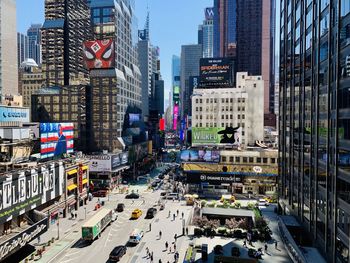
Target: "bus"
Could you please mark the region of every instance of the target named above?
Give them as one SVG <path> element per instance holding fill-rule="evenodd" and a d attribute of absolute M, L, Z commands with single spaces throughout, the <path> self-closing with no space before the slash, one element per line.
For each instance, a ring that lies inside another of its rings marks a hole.
<path fill-rule="evenodd" d="M 85 223 L 82 226 L 82 239 L 86 241 L 94 241 L 101 233 L 112 221 L 112 209 L 102 208 L 101 210 L 97 212 L 94 216 Z"/>

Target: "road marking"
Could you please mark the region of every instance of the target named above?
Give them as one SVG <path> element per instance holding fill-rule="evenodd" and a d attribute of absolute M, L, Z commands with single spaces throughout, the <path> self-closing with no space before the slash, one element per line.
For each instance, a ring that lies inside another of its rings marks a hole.
<path fill-rule="evenodd" d="M 75 251 L 77 252 L 72 251 L 68 253 L 64 256 L 67 257 L 69 257 L 76 254 L 80 253 L 80 251 Z"/>
<path fill-rule="evenodd" d="M 68 229 L 63 233 L 66 234 L 71 231 L 71 228 Z"/>

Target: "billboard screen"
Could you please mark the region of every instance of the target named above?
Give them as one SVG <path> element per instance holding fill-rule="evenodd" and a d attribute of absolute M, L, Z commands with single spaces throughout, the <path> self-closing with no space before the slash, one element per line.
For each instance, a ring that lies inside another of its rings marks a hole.
<path fill-rule="evenodd" d="M 233 76 L 232 78 L 233 72 L 233 65 L 232 61 L 228 58 L 200 58 L 200 78 L 201 82 L 200 85 L 201 87 L 221 85 L 228 85 L 232 84 Z"/>
<path fill-rule="evenodd" d="M 192 145 L 199 145 L 222 144 L 228 144 L 235 145 L 239 146 L 241 142 L 241 128 L 239 127 L 234 127 L 236 128 L 230 127 L 223 128 L 219 127 L 208 128 L 198 127 L 193 127 L 192 130 Z"/>
<path fill-rule="evenodd" d="M 165 119 L 163 118 L 162 117 L 159 121 L 159 129 L 160 131 L 164 131 L 165 129 Z"/>
<path fill-rule="evenodd" d="M 174 105 L 178 105 L 179 104 L 180 96 L 180 90 L 179 86 L 174 86 L 173 93 L 173 97 Z"/>
<path fill-rule="evenodd" d="M 19 122 L 29 122 L 30 120 L 29 108 L 21 108 L 4 106 L 0 106 L 0 122 L 14 121 Z"/>
<path fill-rule="evenodd" d="M 179 113 L 179 106 L 177 105 L 175 105 L 173 111 L 174 111 L 173 114 L 173 129 L 176 130 L 177 128 L 177 124 Z"/>
<path fill-rule="evenodd" d="M 72 153 L 74 149 L 74 141 L 73 137 L 74 133 L 73 130 L 74 128 L 73 123 L 40 123 L 41 150 L 41 159 L 57 156 L 68 153 Z"/>
<path fill-rule="evenodd" d="M 204 150 L 182 150 L 180 155 L 181 161 L 188 162 L 219 162 L 220 160 L 220 151 Z"/>
<path fill-rule="evenodd" d="M 88 41 L 84 42 L 83 47 L 83 54 L 85 67 L 90 70 L 90 69 L 113 68 L 115 65 L 115 55 L 114 44 L 113 39 L 107 39 L 103 40 L 98 40 Z"/>
<path fill-rule="evenodd" d="M 140 114 L 129 113 L 129 123 L 130 127 L 134 122 L 136 122 L 140 121 Z"/>
<path fill-rule="evenodd" d="M 193 91 L 195 89 L 200 88 L 200 77 L 198 76 L 190 76 L 189 79 L 189 85 L 190 91 Z"/>

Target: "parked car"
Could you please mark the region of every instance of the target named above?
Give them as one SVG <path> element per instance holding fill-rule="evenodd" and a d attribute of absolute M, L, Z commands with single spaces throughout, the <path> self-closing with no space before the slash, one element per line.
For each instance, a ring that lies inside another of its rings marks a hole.
<path fill-rule="evenodd" d="M 142 211 L 141 210 L 137 208 L 138 209 L 135 209 L 132 213 L 131 218 L 133 219 L 137 219 L 142 215 Z"/>
<path fill-rule="evenodd" d="M 124 197 L 127 199 L 138 199 L 139 197 L 139 195 L 135 193 L 131 193 L 127 195 Z"/>
<path fill-rule="evenodd" d="M 112 220 L 113 222 L 117 220 L 118 216 L 115 212 L 116 211 L 112 211 Z"/>
<path fill-rule="evenodd" d="M 167 192 L 161 192 L 160 195 L 161 196 L 163 197 L 166 196 Z"/>
<path fill-rule="evenodd" d="M 146 214 L 146 218 L 153 218 L 157 212 L 157 209 L 152 207 L 153 208 L 150 208 L 148 209 Z"/>
<path fill-rule="evenodd" d="M 258 206 L 267 206 L 270 204 L 264 199 L 259 199 L 258 204 Z"/>
<path fill-rule="evenodd" d="M 158 183 L 154 181 L 151 183 L 152 188 L 153 187 L 157 187 Z"/>
<path fill-rule="evenodd" d="M 163 174 L 161 174 L 157 177 L 159 177 L 159 179 L 164 179 L 165 175 Z"/>
<path fill-rule="evenodd" d="M 231 255 L 235 257 L 239 257 L 240 255 L 240 251 L 238 247 L 232 247 L 231 251 Z"/>
<path fill-rule="evenodd" d="M 220 245 L 216 245 L 213 250 L 214 252 L 214 254 L 218 255 L 222 255 L 223 253 L 223 247 Z"/>
<path fill-rule="evenodd" d="M 123 212 L 125 207 L 126 206 L 122 203 L 119 203 L 116 208 L 115 210 L 118 212 Z"/>
<path fill-rule="evenodd" d="M 126 250 L 127 250 L 126 246 L 120 245 L 122 246 L 116 246 L 111 252 L 109 256 L 109 261 L 114 262 L 119 261 L 123 256 L 124 255 L 126 254 Z"/>

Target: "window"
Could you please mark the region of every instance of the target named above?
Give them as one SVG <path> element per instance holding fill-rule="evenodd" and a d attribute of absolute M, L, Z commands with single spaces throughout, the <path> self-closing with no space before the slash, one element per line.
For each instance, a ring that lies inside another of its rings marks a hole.
<path fill-rule="evenodd" d="M 198 103 L 198 99 L 196 99 L 195 102 Z"/>
<path fill-rule="evenodd" d="M 243 119 L 245 119 L 245 115 L 243 113 L 242 118 Z"/>
<path fill-rule="evenodd" d="M 238 115 L 238 119 L 240 119 L 240 115 Z"/>
<path fill-rule="evenodd" d="M 222 156 L 222 162 L 226 162 L 226 156 Z"/>
<path fill-rule="evenodd" d="M 254 158 L 253 157 L 249 157 L 249 163 L 254 163 Z"/>
<path fill-rule="evenodd" d="M 275 158 L 271 158 L 271 163 L 274 163 L 272 164 L 276 163 L 276 159 Z"/>
<path fill-rule="evenodd" d="M 343 17 L 350 13 L 350 2 L 347 0 L 341 0 L 341 9 L 340 7 L 341 12 L 341 16 Z"/>
<path fill-rule="evenodd" d="M 234 157 L 232 156 L 229 157 L 229 162 L 232 163 L 234 162 Z"/>
<path fill-rule="evenodd" d="M 257 163 L 261 163 L 261 158 L 259 156 L 257 159 Z"/>
<path fill-rule="evenodd" d="M 253 86 L 255 89 L 257 87 L 256 83 L 254 83 Z"/>
<path fill-rule="evenodd" d="M 248 159 L 247 157 L 243 157 L 243 163 L 247 163 Z"/>
<path fill-rule="evenodd" d="M 236 163 L 240 163 L 240 157 L 235 157 L 235 161 Z"/>
<path fill-rule="evenodd" d="M 230 103 L 233 103 L 233 98 L 230 98 Z"/>
<path fill-rule="evenodd" d="M 263 158 L 263 163 L 265 163 L 265 165 L 268 161 L 268 159 L 267 158 Z"/>

